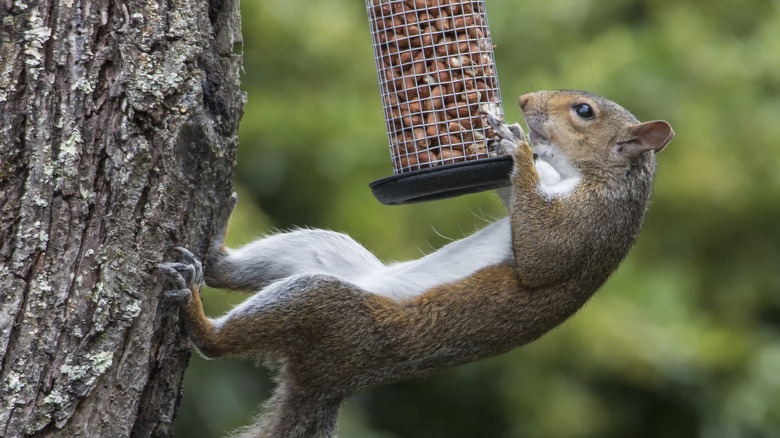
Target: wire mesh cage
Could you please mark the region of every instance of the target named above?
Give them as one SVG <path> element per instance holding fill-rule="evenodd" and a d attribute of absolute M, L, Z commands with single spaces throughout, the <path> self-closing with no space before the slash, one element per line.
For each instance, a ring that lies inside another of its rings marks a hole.
<path fill-rule="evenodd" d="M 419 174 L 419 170 L 442 166 L 442 170 L 451 169 L 451 164 L 488 159 L 495 156 L 490 146 L 494 134 L 481 115 L 481 111 L 489 111 L 502 118 L 503 112 L 491 40 L 483 1 L 437 0 L 367 0 L 367 8 L 393 166 L 394 175 Z M 450 190 L 439 181 L 436 185 L 443 196 L 434 196 L 424 184 L 419 188 L 427 193 L 414 193 L 380 201 L 387 203 L 402 203 L 458 195 L 464 190 Z M 469 174 L 470 183 L 463 182 L 466 192 L 483 190 L 486 175 Z M 393 189 L 399 178 L 372 183 L 372 189 Z M 507 166 L 503 163 L 493 179 L 504 180 Z M 421 181 L 432 181 L 435 173 L 428 169 Z M 415 182 L 404 181 L 405 190 L 415 190 Z M 453 179 L 450 171 L 446 178 Z"/>

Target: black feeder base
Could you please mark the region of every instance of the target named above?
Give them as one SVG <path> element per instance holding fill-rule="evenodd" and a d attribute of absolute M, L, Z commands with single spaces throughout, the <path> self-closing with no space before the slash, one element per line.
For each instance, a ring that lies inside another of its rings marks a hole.
<path fill-rule="evenodd" d="M 382 204 L 389 205 L 407 204 L 448 198 L 466 194 L 506 187 L 510 185 L 509 179 L 513 166 L 512 157 L 507 156 L 496 157 L 450 164 L 413 171 L 376 180 L 369 184 L 375 196 Z"/>

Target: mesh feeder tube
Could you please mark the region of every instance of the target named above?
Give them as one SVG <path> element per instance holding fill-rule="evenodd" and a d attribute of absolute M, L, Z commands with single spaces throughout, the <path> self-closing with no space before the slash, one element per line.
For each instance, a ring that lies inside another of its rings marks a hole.
<path fill-rule="evenodd" d="M 384 204 L 401 204 L 439 199 L 507 186 L 512 164 L 510 156 L 496 156 L 491 145 L 495 135 L 480 113 L 485 110 L 503 118 L 499 87 L 489 30 L 483 1 L 435 0 L 367 0 L 367 8 L 393 166 L 394 175 L 369 184 L 376 198 Z"/>

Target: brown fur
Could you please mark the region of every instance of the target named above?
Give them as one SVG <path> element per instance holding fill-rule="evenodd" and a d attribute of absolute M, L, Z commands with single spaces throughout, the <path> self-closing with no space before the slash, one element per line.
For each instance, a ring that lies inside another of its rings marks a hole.
<path fill-rule="evenodd" d="M 623 259 L 638 236 L 652 188 L 655 165 L 654 151 L 662 149 L 674 134 L 665 122 L 640 123 L 628 112 L 606 99 L 580 92 L 560 91 L 528 94 L 519 99 L 529 126 L 563 147 L 572 164 L 582 172 L 582 181 L 569 196 L 552 198 L 540 194 L 531 148 L 523 142 L 515 151 L 515 171 L 512 178 L 513 192 L 510 209 L 514 259 L 479 271 L 457 283 L 442 285 L 404 302 L 366 292 L 328 275 L 312 275 L 298 279 L 279 300 L 259 313 L 229 319 L 217 329 L 204 314 L 197 284 L 193 288 L 186 312 L 193 342 L 209 357 L 226 356 L 268 360 L 280 369 L 280 385 L 258 427 L 247 431 L 249 437 L 331 437 L 335 432 L 338 407 L 345 397 L 364 388 L 435 371 L 499 354 L 532 341 L 573 315 L 604 282 Z M 583 101 L 597 110 L 593 121 L 578 119 L 571 106 Z M 217 276 L 230 283 L 223 271 Z"/>

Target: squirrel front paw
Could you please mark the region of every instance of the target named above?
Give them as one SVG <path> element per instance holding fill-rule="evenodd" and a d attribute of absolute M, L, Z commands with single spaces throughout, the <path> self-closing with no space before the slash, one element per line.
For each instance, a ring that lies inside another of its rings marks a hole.
<path fill-rule="evenodd" d="M 519 124 L 508 125 L 491 111 L 483 110 L 482 113 L 488 123 L 493 129 L 500 139 L 500 140 L 494 143 L 494 149 L 497 155 L 510 155 L 514 158 L 515 164 L 515 168 L 523 170 L 517 174 L 528 180 L 521 185 L 531 187 L 535 185 L 539 177 L 534 166 L 534 161 L 535 157 L 534 152 L 527 140 L 525 134 Z"/>
<path fill-rule="evenodd" d="M 165 297 L 180 302 L 184 304 L 188 304 L 197 292 L 197 299 L 202 299 L 201 292 L 201 287 L 203 283 L 203 272 L 201 262 L 188 250 L 182 247 L 175 247 L 174 250 L 179 256 L 180 262 L 168 262 L 159 264 L 157 268 L 162 272 L 173 287 L 173 289 L 165 292 Z"/>
<path fill-rule="evenodd" d="M 491 111 L 483 110 L 482 113 L 488 123 L 493 129 L 496 134 L 500 137 L 499 141 L 495 143 L 495 152 L 499 155 L 506 155 L 510 154 L 523 144 L 527 144 L 526 137 L 521 126 L 517 123 L 508 125 Z"/>

